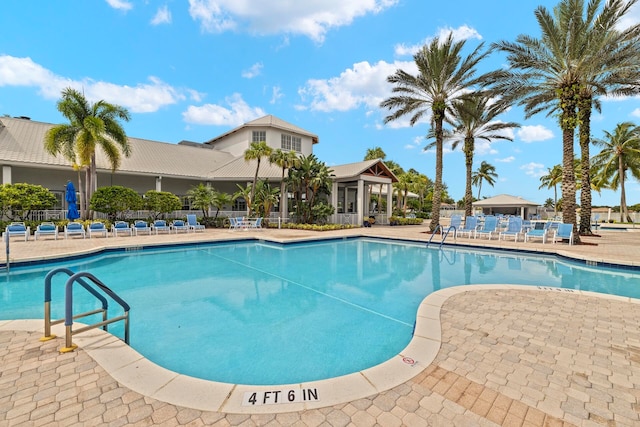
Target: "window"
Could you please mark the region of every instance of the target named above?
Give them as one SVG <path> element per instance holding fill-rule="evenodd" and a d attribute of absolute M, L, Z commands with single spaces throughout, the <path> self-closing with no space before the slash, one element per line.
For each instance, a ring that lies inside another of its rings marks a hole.
<path fill-rule="evenodd" d="M 235 211 L 246 211 L 247 209 L 246 201 L 242 198 L 239 198 L 234 201 L 232 210 Z"/>
<path fill-rule="evenodd" d="M 266 131 L 253 131 L 252 134 L 252 141 L 250 142 L 266 142 Z"/>
<path fill-rule="evenodd" d="M 286 134 L 281 134 L 281 148 L 286 151 L 292 150 L 297 152 L 301 152 L 301 139 L 302 138 Z"/>

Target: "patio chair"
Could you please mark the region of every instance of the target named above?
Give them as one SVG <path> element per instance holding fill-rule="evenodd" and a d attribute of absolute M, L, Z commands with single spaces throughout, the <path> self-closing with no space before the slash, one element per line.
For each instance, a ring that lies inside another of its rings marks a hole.
<path fill-rule="evenodd" d="M 186 234 L 189 230 L 189 228 L 185 221 L 181 220 L 175 220 L 170 224 L 170 228 L 176 232 L 176 234 L 180 232 L 180 231 L 184 231 Z"/>
<path fill-rule="evenodd" d="M 152 225 L 152 228 L 156 235 L 160 232 L 165 232 L 170 235 L 171 229 L 170 227 L 165 220 L 159 219 L 161 220 L 155 220 Z"/>
<path fill-rule="evenodd" d="M 261 230 L 262 228 L 262 222 L 263 218 L 261 216 L 254 221 L 250 222 L 250 227 L 248 228 L 252 229 Z"/>
<path fill-rule="evenodd" d="M 93 221 L 87 228 L 87 232 L 89 236 L 89 238 L 92 238 L 94 234 L 97 235 L 103 235 L 106 239 L 108 236 L 108 230 L 105 225 L 104 223 L 97 221 Z"/>
<path fill-rule="evenodd" d="M 573 224 L 560 223 L 554 233 L 552 242 L 555 244 L 557 240 L 564 240 L 568 239 L 571 246 L 573 243 Z"/>
<path fill-rule="evenodd" d="M 537 222 L 533 223 L 532 227 L 525 233 L 524 238 L 525 242 L 527 242 L 533 238 L 538 238 L 542 239 L 542 244 L 546 243 L 546 239 L 548 234 L 548 229 L 550 225 L 550 222 Z"/>
<path fill-rule="evenodd" d="M 229 220 L 230 224 L 229 228 L 230 230 L 234 230 L 241 229 L 243 226 L 244 219 L 241 217 L 230 217 Z"/>
<path fill-rule="evenodd" d="M 466 216 L 464 226 L 458 229 L 456 233 L 463 237 L 466 233 L 470 239 L 473 233 L 474 235 L 477 227 L 477 222 L 478 218 L 474 216 Z"/>
<path fill-rule="evenodd" d="M 506 236 L 514 236 L 514 242 L 517 242 L 522 231 L 522 218 L 518 217 L 509 217 L 506 229 L 500 232 L 498 238 L 506 241 Z"/>
<path fill-rule="evenodd" d="M 43 222 L 37 226 L 34 235 L 34 240 L 38 240 L 38 237 L 47 236 L 53 236 L 55 241 L 57 240 L 58 234 L 58 227 L 52 222 Z"/>
<path fill-rule="evenodd" d="M 456 232 L 461 228 L 462 220 L 462 216 L 460 215 L 452 215 L 450 219 L 450 226 L 448 227 L 455 227 L 453 228 L 457 231 Z"/>
<path fill-rule="evenodd" d="M 117 221 L 112 225 L 111 229 L 115 238 L 119 235 L 117 234 L 123 234 L 131 236 L 133 235 L 133 231 L 129 224 L 127 222 L 123 221 Z"/>
<path fill-rule="evenodd" d="M 85 229 L 83 224 L 79 222 L 69 222 L 64 228 L 64 233 L 65 239 L 69 238 L 71 236 L 82 236 L 83 240 L 86 236 L 86 234 Z"/>
<path fill-rule="evenodd" d="M 147 222 L 142 220 L 136 220 L 132 226 L 133 234 L 137 236 L 140 233 L 145 233 L 149 235 L 151 235 L 152 230 L 149 226 Z"/>
<path fill-rule="evenodd" d="M 205 226 L 200 224 L 201 223 L 197 222 L 197 218 L 195 214 L 188 214 L 187 217 L 187 222 L 189 229 L 195 231 L 193 232 L 199 231 L 197 230 L 204 231 L 205 230 Z"/>
<path fill-rule="evenodd" d="M 477 229 L 474 234 L 474 238 L 480 237 L 487 234 L 488 240 L 490 240 L 493 234 L 497 233 L 496 229 L 497 227 L 498 221 L 496 217 L 491 215 L 485 216 L 484 224 L 481 229 Z"/>
<path fill-rule="evenodd" d="M 27 241 L 30 234 L 30 227 L 25 225 L 23 222 L 13 222 L 7 226 L 3 235 L 7 240 L 13 236 L 23 236 L 25 241 Z"/>

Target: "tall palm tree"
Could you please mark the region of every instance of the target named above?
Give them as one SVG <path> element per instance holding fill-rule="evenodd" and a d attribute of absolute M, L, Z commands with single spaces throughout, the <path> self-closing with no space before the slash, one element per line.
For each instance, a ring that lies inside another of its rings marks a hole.
<path fill-rule="evenodd" d="M 444 41 L 437 37 L 413 56 L 418 69 L 418 74 L 414 76 L 402 70 L 398 70 L 386 80 L 393 85 L 395 95 L 381 102 L 381 107 L 394 111 L 383 120 L 387 123 L 407 115 L 411 116 L 409 123 L 412 126 L 429 114 L 436 141 L 436 165 L 430 229 L 435 230 L 439 223 L 442 192 L 443 144 L 443 124 L 446 114 L 451 112 L 451 103 L 465 96 L 469 89 L 479 82 L 486 80 L 487 76 L 475 77 L 477 65 L 489 52 L 482 52 L 483 43 L 479 45 L 472 53 L 463 59 L 460 55 L 466 41 L 453 42 L 453 34 L 449 35 Z"/>
<path fill-rule="evenodd" d="M 558 197 L 557 194 L 557 185 L 561 183 L 563 178 L 563 174 L 561 165 L 556 165 L 552 168 L 548 168 L 548 173 L 540 178 L 541 184 L 538 189 L 546 188 L 551 189 L 549 188 L 554 188 L 554 200 L 553 198 L 554 215 L 557 214 Z"/>
<path fill-rule="evenodd" d="M 483 181 L 486 181 L 489 185 L 494 186 L 495 180 L 498 176 L 495 171 L 495 167 L 487 162 L 482 160 L 480 167 L 472 174 L 471 183 L 478 187 L 478 195 L 477 199 L 480 199 L 481 189 Z"/>
<path fill-rule="evenodd" d="M 453 116 L 451 123 L 454 128 L 452 132 L 446 132 L 446 138 L 452 141 L 452 148 L 454 149 L 461 144 L 465 156 L 466 176 L 465 203 L 465 215 L 469 217 L 472 213 L 472 168 L 476 139 L 487 141 L 502 140 L 513 141 L 512 137 L 501 131 L 508 129 L 521 127 L 518 123 L 496 121 L 497 116 L 503 113 L 509 106 L 503 103 L 494 103 L 490 105 L 490 97 L 486 94 L 478 94 L 471 97 L 453 102 Z"/>
<path fill-rule="evenodd" d="M 367 161 L 368 160 L 372 160 L 379 159 L 383 160 L 386 158 L 386 154 L 381 147 L 377 146 L 377 147 L 367 149 L 366 153 L 363 160 Z M 383 184 L 380 184 L 379 187 L 378 201 L 377 205 L 378 213 L 380 213 L 380 209 L 382 194 Z M 372 197 L 373 186 L 369 186 L 369 201 L 371 201 Z"/>
<path fill-rule="evenodd" d="M 277 165 L 282 168 L 282 173 L 280 185 L 280 217 L 283 218 L 286 216 L 285 211 L 287 207 L 288 200 L 287 195 L 288 193 L 286 188 L 287 184 L 285 177 L 287 169 L 300 165 L 300 160 L 296 152 L 292 150 L 290 151 L 286 151 L 279 149 L 277 149 L 270 154 L 270 162 Z"/>
<path fill-rule="evenodd" d="M 86 195 L 84 212 L 88 212 L 88 205 L 97 186 L 97 175 L 95 155 L 98 146 L 105 153 L 113 171 L 119 168 L 121 160 L 121 151 L 127 158 L 131 153 L 131 147 L 120 120 L 129 121 L 130 115 L 127 109 L 101 100 L 93 104 L 87 101 L 82 93 L 72 88 L 67 88 L 62 91 L 62 97 L 57 104 L 57 108 L 63 116 L 69 120 L 69 124 L 61 124 L 53 127 L 45 135 L 44 144 L 47 151 L 53 154 L 62 153 L 65 157 L 76 159 L 75 163 L 80 166 L 89 165 L 86 171 Z"/>
<path fill-rule="evenodd" d="M 252 142 L 250 146 L 244 153 L 244 160 L 248 162 L 252 160 L 256 160 L 257 162 L 256 168 L 252 185 L 250 198 L 253 202 L 255 199 L 255 194 L 258 176 L 260 165 L 262 158 L 267 158 L 269 159 L 273 151 L 273 150 L 264 140 L 259 142 Z M 247 212 L 250 214 L 250 211 Z"/>
<path fill-rule="evenodd" d="M 594 139 L 593 144 L 603 149 L 593 159 L 594 168 L 598 171 L 596 180 L 602 182 L 608 182 L 610 188 L 615 189 L 620 188 L 620 221 L 631 221 L 626 202 L 625 183 L 627 176 L 627 171 L 638 180 L 640 180 L 640 127 L 630 122 L 624 122 L 618 124 L 612 133 L 604 131 L 605 137 L 601 139 Z"/>

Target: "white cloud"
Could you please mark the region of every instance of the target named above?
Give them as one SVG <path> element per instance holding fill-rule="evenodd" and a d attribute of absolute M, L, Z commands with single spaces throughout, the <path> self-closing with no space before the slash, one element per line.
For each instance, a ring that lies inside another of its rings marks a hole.
<path fill-rule="evenodd" d="M 513 156 L 509 156 L 501 159 L 497 158 L 496 157 L 495 161 L 501 163 L 510 163 L 514 161 L 515 159 L 515 157 Z"/>
<path fill-rule="evenodd" d="M 252 65 L 249 69 L 242 71 L 241 75 L 245 78 L 250 79 L 256 77 L 261 74 L 262 68 L 263 68 L 263 64 L 259 62 Z"/>
<path fill-rule="evenodd" d="M 628 12 L 625 16 L 620 22 L 617 28 L 621 30 L 625 29 L 633 25 L 637 25 L 640 21 L 640 4 L 636 3 Z"/>
<path fill-rule="evenodd" d="M 453 39 L 457 41 L 466 40 L 474 38 L 480 40 L 483 38 L 475 29 L 465 25 L 456 28 L 445 27 L 439 29 L 437 36 L 440 40 L 446 39 L 451 34 L 453 35 Z M 419 51 L 423 46 L 429 44 L 433 41 L 434 37 L 428 37 L 421 43 L 414 45 L 397 44 L 394 49 L 396 55 L 401 56 L 413 55 Z"/>
<path fill-rule="evenodd" d="M 281 87 L 277 86 L 274 86 L 272 89 L 272 96 L 270 102 L 270 104 L 274 104 L 285 95 L 281 93 Z"/>
<path fill-rule="evenodd" d="M 305 102 L 308 98 L 308 108 L 315 111 L 329 112 L 334 111 L 347 111 L 365 106 L 377 109 L 381 101 L 390 96 L 392 87 L 386 80 L 388 76 L 395 73 L 397 69 L 401 68 L 408 72 L 417 72 L 414 61 L 389 63 L 382 61 L 372 65 L 365 61 L 354 64 L 352 68 L 343 71 L 339 76 L 326 79 L 311 79 L 307 81 L 305 86 L 297 91 Z"/>
<path fill-rule="evenodd" d="M 539 178 L 547 173 L 543 164 L 535 163 L 536 162 L 531 162 L 529 163 L 521 166 L 520 169 L 524 171 L 526 175 L 537 178 Z"/>
<path fill-rule="evenodd" d="M 204 125 L 220 125 L 237 126 L 265 115 L 266 113 L 260 107 L 250 107 L 242 98 L 240 94 L 236 93 L 231 96 L 224 99 L 227 107 L 214 104 L 205 104 L 201 106 L 189 106 L 187 110 L 182 113 L 185 122 L 190 123 Z"/>
<path fill-rule="evenodd" d="M 640 108 L 636 108 L 636 109 L 632 111 L 631 115 L 635 117 L 640 117 Z"/>
<path fill-rule="evenodd" d="M 172 16 L 169 10 L 167 5 L 163 5 L 157 10 L 156 14 L 151 21 L 151 25 L 170 24 L 172 21 Z"/>
<path fill-rule="evenodd" d="M 327 32 L 332 28 L 348 25 L 356 18 L 369 14 L 376 14 L 397 4 L 399 0 L 330 0 L 316 1 L 282 0 L 275 2 L 266 2 L 262 0 L 189 0 L 189 13 L 193 19 L 200 22 L 202 30 L 208 32 L 221 32 L 234 29 L 246 30 L 253 33 L 264 34 L 300 34 L 306 36 L 319 43 L 323 42 Z"/>
<path fill-rule="evenodd" d="M 112 8 L 127 11 L 132 9 L 133 7 L 132 3 L 128 1 L 124 0 L 106 0 L 106 1 Z"/>
<path fill-rule="evenodd" d="M 164 106 L 176 103 L 186 97 L 179 91 L 155 77 L 149 77 L 150 83 L 138 84 L 136 86 L 118 85 L 112 83 L 92 80 L 88 78 L 78 81 L 59 76 L 36 63 L 30 57 L 20 58 L 0 54 L 0 86 L 22 86 L 37 87 L 41 96 L 47 99 L 59 99 L 64 88 L 71 87 L 82 91 L 89 102 L 94 102 L 101 100 L 120 105 L 135 113 L 154 112 Z"/>
<path fill-rule="evenodd" d="M 553 132 L 545 127 L 541 125 L 536 125 L 534 126 L 523 126 L 517 131 L 517 135 L 522 141 L 527 143 L 531 142 L 542 141 L 550 139 L 554 137 Z"/>

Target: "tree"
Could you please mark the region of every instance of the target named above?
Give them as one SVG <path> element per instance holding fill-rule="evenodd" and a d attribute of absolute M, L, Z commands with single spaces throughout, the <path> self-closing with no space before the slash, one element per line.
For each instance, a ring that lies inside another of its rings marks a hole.
<path fill-rule="evenodd" d="M 328 168 L 324 162 L 320 162 L 315 155 L 311 154 L 310 156 L 300 156 L 300 165 L 289 168 L 289 180 L 293 186 L 296 208 L 296 215 L 299 221 L 303 223 L 308 223 L 323 222 L 330 213 L 331 210 L 326 208 L 326 197 L 330 194 L 332 182 L 331 176 L 332 170 Z"/>
<path fill-rule="evenodd" d="M 196 208 L 201 210 L 203 214 L 203 220 L 206 224 L 208 221 L 208 213 L 211 206 L 213 205 L 215 197 L 215 190 L 210 186 L 200 183 L 199 185 L 191 188 L 187 191 L 187 196 L 191 202 L 192 207 Z"/>
<path fill-rule="evenodd" d="M 287 183 L 286 180 L 286 171 L 290 168 L 299 165 L 300 161 L 296 152 L 292 150 L 290 151 L 285 151 L 278 149 L 271 153 L 270 158 L 270 162 L 275 164 L 282 168 L 282 173 L 280 187 L 280 217 L 284 219 L 288 201 Z"/>
<path fill-rule="evenodd" d="M 412 75 L 402 70 L 398 70 L 386 80 L 394 86 L 392 90 L 395 95 L 381 102 L 381 107 L 394 111 L 384 118 L 384 122 L 388 123 L 407 115 L 411 116 L 409 122 L 412 127 L 430 113 L 431 126 L 435 137 L 436 165 L 430 228 L 433 232 L 439 224 L 442 190 L 443 146 L 443 124 L 446 114 L 451 112 L 451 103 L 468 95 L 468 90 L 478 83 L 487 79 L 487 75 L 474 78 L 477 65 L 489 52 L 481 52 L 483 44 L 479 45 L 471 54 L 463 59 L 460 55 L 466 41 L 453 42 L 453 34 L 449 35 L 444 41 L 437 37 L 413 56 L 418 69 L 418 75 Z"/>
<path fill-rule="evenodd" d="M 386 154 L 380 146 L 372 148 L 368 148 L 366 152 L 363 160 L 367 161 L 368 160 L 373 160 L 378 159 L 383 160 L 386 158 Z M 379 184 L 379 189 L 378 200 L 377 205 L 378 213 L 380 213 L 380 207 L 382 195 L 383 184 Z M 372 197 L 373 186 L 369 186 L 369 204 L 371 203 Z"/>
<path fill-rule="evenodd" d="M 475 146 L 475 140 L 480 139 L 489 142 L 493 140 L 503 140 L 512 141 L 513 139 L 506 133 L 500 132 L 506 129 L 516 128 L 520 127 L 519 123 L 495 121 L 509 106 L 503 103 L 494 103 L 490 105 L 490 97 L 486 94 L 477 94 L 468 98 L 452 102 L 453 116 L 451 123 L 454 127 L 452 132 L 447 132 L 446 137 L 452 141 L 452 148 L 454 149 L 461 144 L 465 157 L 466 176 L 465 201 L 465 216 L 471 216 L 473 199 L 472 190 L 472 169 Z"/>
<path fill-rule="evenodd" d="M 627 172 L 630 172 L 633 177 L 640 181 L 640 128 L 631 122 L 624 122 L 618 124 L 612 133 L 604 131 L 605 137 L 601 139 L 594 139 L 593 144 L 603 149 L 593 159 L 594 168 L 598 171 L 596 180 L 600 182 L 607 182 L 610 189 L 620 189 L 620 222 L 631 221 L 626 203 L 625 183 L 627 178 Z"/>
<path fill-rule="evenodd" d="M 558 199 L 557 190 L 557 185 L 561 183 L 563 178 L 563 174 L 561 165 L 556 165 L 552 168 L 548 168 L 548 173 L 540 178 L 541 184 L 538 189 L 547 188 L 549 189 L 554 188 L 554 200 L 553 198 L 554 215 L 557 214 Z"/>
<path fill-rule="evenodd" d="M 56 202 L 56 198 L 50 190 L 39 185 L 28 184 L 24 183 L 18 183 L 14 184 L 0 184 L 0 218 L 5 215 L 10 219 L 23 221 L 29 219 L 32 211 L 37 210 L 48 209 L 54 206 Z"/>
<path fill-rule="evenodd" d="M 181 209 L 182 205 L 179 197 L 169 192 L 150 190 L 144 194 L 144 208 L 148 210 L 152 219 L 155 220 L 160 219 L 165 217 L 165 214 Z"/>
<path fill-rule="evenodd" d="M 212 199 L 211 198 L 212 206 L 216 208 L 216 213 L 214 217 L 214 220 L 218 218 L 219 211 L 226 206 L 231 204 L 235 200 L 233 196 L 227 193 L 218 191 L 214 191 Z"/>
<path fill-rule="evenodd" d="M 100 187 L 94 194 L 90 202 L 90 207 L 92 210 L 106 214 L 110 221 L 125 220 L 127 215 L 130 211 L 140 209 L 142 205 L 142 199 L 139 194 L 130 188 L 119 186 Z"/>
<path fill-rule="evenodd" d="M 257 160 L 256 170 L 251 188 L 251 193 L 250 198 L 252 201 L 255 200 L 255 192 L 258 176 L 261 160 L 263 158 L 269 158 L 274 150 L 263 141 L 258 142 L 252 142 L 249 148 L 245 151 L 244 156 L 244 160 L 248 162 L 252 160 Z M 248 215 L 252 214 L 251 213 L 250 206 L 251 205 L 247 204 L 248 210 Z"/>
<path fill-rule="evenodd" d="M 545 200 L 544 207 L 547 208 L 555 208 L 556 204 L 557 203 L 553 200 L 555 199 L 548 198 Z"/>
<path fill-rule="evenodd" d="M 471 183 L 478 187 L 478 196 L 477 198 L 479 201 L 481 192 L 482 182 L 486 181 L 489 185 L 494 186 L 495 180 L 498 176 L 495 171 L 495 167 L 487 162 L 482 160 L 480 167 L 472 174 Z"/>
<path fill-rule="evenodd" d="M 398 176 L 398 182 L 395 184 L 399 190 L 399 194 L 402 194 L 402 201 L 401 208 L 402 206 L 403 217 L 406 217 L 407 203 L 408 197 L 408 193 L 413 184 L 417 174 L 411 173 L 413 172 L 409 172 Z"/>
<path fill-rule="evenodd" d="M 62 91 L 62 97 L 57 104 L 57 108 L 63 116 L 69 120 L 69 124 L 63 124 L 55 126 L 46 132 L 44 142 L 46 151 L 54 155 L 61 153 L 68 159 L 75 159 L 75 163 L 78 167 L 86 168 L 86 201 L 91 200 L 93 192 L 97 189 L 96 148 L 100 147 L 106 156 L 114 172 L 119 168 L 121 160 L 121 151 L 127 158 L 131 153 L 131 148 L 125 132 L 119 120 L 130 121 L 130 115 L 127 109 L 101 100 L 95 103 L 89 103 L 79 91 L 71 88 L 67 88 Z M 81 211 L 86 213 L 88 209 L 81 207 Z"/>

